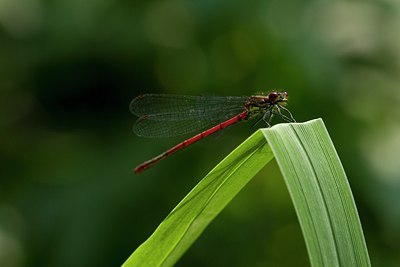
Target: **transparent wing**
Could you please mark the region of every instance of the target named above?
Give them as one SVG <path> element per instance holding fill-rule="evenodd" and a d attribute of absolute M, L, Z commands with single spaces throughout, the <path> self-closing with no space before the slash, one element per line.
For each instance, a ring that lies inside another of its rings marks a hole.
<path fill-rule="evenodd" d="M 187 118 L 172 120 L 170 116 L 165 114 L 159 115 L 155 115 L 143 116 L 138 119 L 133 127 L 133 132 L 139 136 L 146 137 L 169 137 L 182 135 L 195 132 L 199 132 L 208 128 L 216 125 L 235 116 L 244 111 L 244 108 L 238 109 L 232 109 L 228 112 L 223 115 L 219 113 L 219 116 L 209 117 Z"/>
<path fill-rule="evenodd" d="M 159 117 L 158 120 L 164 119 L 167 120 L 172 120 L 202 117 L 208 117 L 209 115 L 221 113 L 235 109 L 243 109 L 246 101 L 248 97 L 240 97 L 208 96 L 193 96 L 179 95 L 157 94 L 147 94 L 136 97 L 130 102 L 130 111 L 134 114 L 140 117 L 145 116 L 161 114 L 168 114 L 168 116 Z"/>
<path fill-rule="evenodd" d="M 177 136 L 200 131 L 231 118 L 245 110 L 245 103 L 248 97 L 231 97 L 209 96 L 189 96 L 158 94 L 146 94 L 133 99 L 130 105 L 130 109 L 132 113 L 140 117 L 133 126 L 133 130 L 138 136 L 147 137 L 168 137 Z"/>

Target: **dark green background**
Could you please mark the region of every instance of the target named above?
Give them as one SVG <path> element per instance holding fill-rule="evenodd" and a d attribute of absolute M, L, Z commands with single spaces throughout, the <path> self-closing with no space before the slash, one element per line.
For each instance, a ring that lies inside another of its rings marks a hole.
<path fill-rule="evenodd" d="M 216 138 L 211 137 L 168 159 L 137 177 L 131 171 L 136 165 L 158 154 L 185 138 L 143 139 L 135 136 L 131 129 L 136 118 L 128 112 L 129 101 L 137 95 L 145 92 L 205 95 L 246 95 L 281 87 L 290 93 L 289 108 L 299 122 L 321 117 L 326 124 L 346 170 L 357 204 L 372 262 L 376 266 L 399 266 L 400 262 L 400 107 L 400 3 L 394 0 L 348 1 L 263 0 L 255 1 L 201 0 L 195 1 L 51 0 L 2 0 L 0 8 L 0 267 L 33 266 L 119 266 L 146 239 L 169 212 L 205 174 L 248 136 L 251 123 L 236 125 Z M 274 161 L 264 169 L 217 218 L 179 262 L 177 266 L 308 266 L 309 262 L 299 226 L 288 193 Z"/>

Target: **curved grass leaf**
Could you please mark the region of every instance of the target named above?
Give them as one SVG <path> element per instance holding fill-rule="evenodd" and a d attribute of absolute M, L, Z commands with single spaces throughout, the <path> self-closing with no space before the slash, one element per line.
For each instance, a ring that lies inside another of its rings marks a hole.
<path fill-rule="evenodd" d="M 237 148 L 213 169 L 175 208 L 159 226 L 151 236 L 127 259 L 123 266 L 171 266 L 178 260 L 209 224 L 244 186 L 275 156 L 291 195 L 300 223 L 306 243 L 310 260 L 312 266 L 370 266 L 368 254 L 358 215 L 348 182 L 342 166 L 322 120 L 318 119 L 306 123 L 282 124 L 256 132 Z"/>
<path fill-rule="evenodd" d="M 318 119 L 306 123 L 284 124 L 278 125 L 272 129 L 263 129 L 262 131 L 271 147 L 281 170 L 296 210 L 306 243 L 309 256 L 312 266 L 371 266 L 366 245 L 356 207 L 346 175 L 335 149 L 322 120 Z"/>
<path fill-rule="evenodd" d="M 155 231 L 127 260 L 123 266 L 170 266 L 174 264 L 190 246 L 204 230 L 206 227 L 217 215 L 262 167 L 266 165 L 273 157 L 271 150 L 261 132 L 257 131 L 238 147 L 222 161 L 206 176 L 196 185 L 193 189 L 175 208 L 159 226 Z"/>

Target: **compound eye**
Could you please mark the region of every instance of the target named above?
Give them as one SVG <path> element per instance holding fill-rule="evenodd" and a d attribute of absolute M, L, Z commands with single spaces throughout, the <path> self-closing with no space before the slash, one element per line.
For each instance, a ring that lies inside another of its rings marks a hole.
<path fill-rule="evenodd" d="M 278 97 L 278 93 L 276 92 L 271 92 L 268 94 L 268 98 L 271 102 L 275 102 L 276 101 Z"/>

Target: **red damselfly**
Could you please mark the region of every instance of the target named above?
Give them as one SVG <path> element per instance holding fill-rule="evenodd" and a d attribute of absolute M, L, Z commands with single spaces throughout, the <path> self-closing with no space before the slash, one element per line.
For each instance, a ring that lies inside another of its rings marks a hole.
<path fill-rule="evenodd" d="M 256 117 L 260 117 L 253 125 L 263 122 L 269 127 L 272 116 L 278 116 L 287 122 L 296 122 L 290 112 L 285 106 L 288 100 L 288 96 L 287 92 L 272 91 L 266 95 L 255 95 L 247 97 L 233 96 L 226 97 L 220 96 L 193 96 L 158 94 L 145 94 L 134 98 L 130 104 L 130 111 L 139 117 L 133 127 L 133 131 L 139 136 L 146 137 L 169 137 L 202 131 L 194 136 L 180 143 L 161 154 L 137 166 L 133 171 L 137 174 L 151 167 L 159 161 L 180 150 L 200 140 L 237 122 L 250 119 Z"/>

